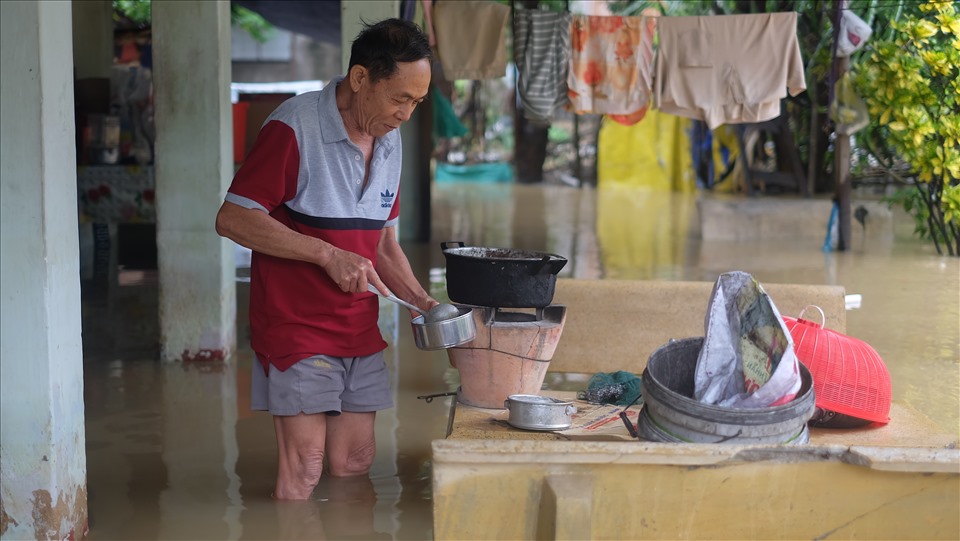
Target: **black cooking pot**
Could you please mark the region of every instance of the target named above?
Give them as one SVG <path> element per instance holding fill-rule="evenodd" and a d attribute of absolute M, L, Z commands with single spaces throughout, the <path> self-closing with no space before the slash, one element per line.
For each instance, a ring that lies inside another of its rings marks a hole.
<path fill-rule="evenodd" d="M 466 247 L 463 242 L 444 242 L 440 244 L 447 264 L 446 278 L 448 295 L 451 301 L 464 304 L 502 308 L 545 307 L 551 303 L 555 290 L 556 276 L 568 260 L 555 254 L 502 248 Z"/>

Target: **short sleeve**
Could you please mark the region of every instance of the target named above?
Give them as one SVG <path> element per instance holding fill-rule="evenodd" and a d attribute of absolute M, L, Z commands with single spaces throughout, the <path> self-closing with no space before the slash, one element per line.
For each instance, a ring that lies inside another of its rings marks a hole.
<path fill-rule="evenodd" d="M 284 122 L 277 120 L 271 120 L 262 128 L 248 157 L 236 174 L 226 196 L 225 200 L 247 208 L 257 208 L 269 213 L 285 202 L 293 199 L 297 192 L 299 173 L 300 154 L 294 130 Z"/>

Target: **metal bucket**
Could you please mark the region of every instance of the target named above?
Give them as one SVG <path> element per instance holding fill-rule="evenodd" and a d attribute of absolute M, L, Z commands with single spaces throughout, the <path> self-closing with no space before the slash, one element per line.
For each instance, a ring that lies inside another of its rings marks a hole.
<path fill-rule="evenodd" d="M 693 399 L 696 364 L 704 338 L 699 337 L 672 341 L 656 350 L 651 356 L 641 378 L 642 394 L 645 405 L 640 415 L 638 430 L 640 437 L 652 441 L 751 444 L 803 444 L 809 441 L 807 422 L 814 413 L 814 394 L 811 375 L 808 369 L 800 362 L 801 387 L 795 399 L 783 405 L 764 408 L 742 409 L 701 403 Z"/>

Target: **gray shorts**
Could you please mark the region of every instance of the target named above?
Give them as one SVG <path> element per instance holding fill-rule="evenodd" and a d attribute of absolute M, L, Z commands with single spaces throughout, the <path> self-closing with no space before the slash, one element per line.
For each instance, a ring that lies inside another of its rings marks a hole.
<path fill-rule="evenodd" d="M 270 365 L 268 378 L 259 360 L 253 364 L 251 406 L 252 410 L 267 411 L 276 416 L 293 416 L 302 413 L 310 414 L 323 413 L 338 415 L 343 411 L 352 412 L 371 412 L 390 408 L 394 406 L 390 386 L 390 377 L 381 351 L 372 355 L 360 357 L 337 357 L 317 355 L 300 361 L 283 372 Z"/>

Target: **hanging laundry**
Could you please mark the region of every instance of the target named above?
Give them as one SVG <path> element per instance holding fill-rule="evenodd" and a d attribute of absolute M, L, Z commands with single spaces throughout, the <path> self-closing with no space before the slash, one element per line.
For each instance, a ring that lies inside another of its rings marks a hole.
<path fill-rule="evenodd" d="M 433 137 L 446 138 L 461 137 L 466 134 L 468 130 L 459 119 L 450 102 L 435 86 L 431 86 L 430 92 L 431 96 L 433 120 Z"/>
<path fill-rule="evenodd" d="M 416 7 L 417 1 L 415 0 L 400 0 L 400 18 L 407 21 L 414 21 L 416 17 L 417 5 Z"/>
<path fill-rule="evenodd" d="M 690 132 L 691 120 L 667 114 L 652 108 L 642 123 L 630 126 L 604 121 L 599 131 L 597 147 L 597 168 L 598 188 L 615 184 L 647 190 L 691 193 L 696 190 L 695 172 L 692 162 Z"/>
<path fill-rule="evenodd" d="M 729 123 L 754 123 L 773 119 L 780 115 L 780 100 L 785 97 L 788 89 L 791 95 L 797 95 L 806 88 L 803 65 L 796 33 L 797 15 L 794 11 L 777 13 L 716 16 L 662 17 L 659 22 L 659 43 L 654 94 L 655 106 L 668 113 L 705 121 L 710 129 Z"/>
<path fill-rule="evenodd" d="M 514 14 L 514 55 L 518 73 L 517 86 L 525 117 L 530 120 L 543 122 L 550 121 L 555 111 L 561 108 L 568 102 L 567 93 L 567 72 L 569 64 L 570 32 L 571 14 L 528 9 L 515 9 Z"/>
<path fill-rule="evenodd" d="M 434 27 L 432 19 L 433 5 L 433 0 L 421 0 L 421 5 L 423 10 L 424 20 L 424 29 L 428 36 L 428 43 L 432 48 L 436 48 L 436 40 L 434 31 Z"/>
<path fill-rule="evenodd" d="M 626 125 L 635 123 L 642 119 L 649 104 L 652 91 L 653 51 L 653 40 L 656 21 L 655 17 L 634 17 L 573 15 L 571 27 L 571 55 L 567 80 L 569 98 L 575 112 L 618 115 L 615 120 Z"/>
<path fill-rule="evenodd" d="M 447 80 L 469 79 L 475 80 L 502 78 L 506 72 L 507 58 L 505 40 L 510 14 L 510 7 L 493 1 L 471 0 L 445 1 L 433 1 L 432 12 L 432 24 L 441 64 Z"/>
<path fill-rule="evenodd" d="M 646 117 L 647 112 L 649 108 L 649 103 L 639 110 L 629 114 L 624 115 L 608 114 L 607 117 L 620 124 L 626 126 L 631 126 L 635 124 Z"/>

